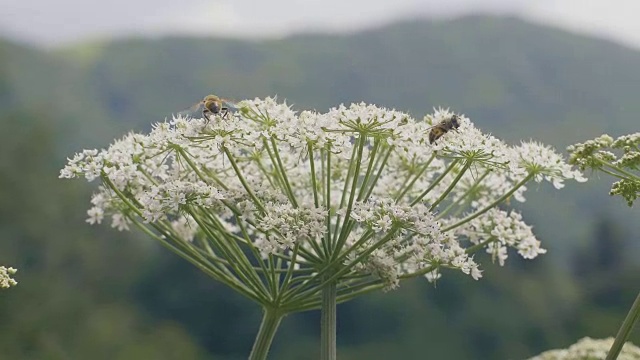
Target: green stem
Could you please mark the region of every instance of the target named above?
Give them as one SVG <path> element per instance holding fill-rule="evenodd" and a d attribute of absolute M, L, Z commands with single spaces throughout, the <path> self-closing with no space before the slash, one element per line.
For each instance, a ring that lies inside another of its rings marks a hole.
<path fill-rule="evenodd" d="M 338 303 L 342 303 L 354 299 L 354 298 L 376 290 L 382 289 L 385 286 L 379 282 L 378 278 L 373 280 L 345 287 L 348 292 L 340 295 L 336 298 Z M 424 275 L 438 268 L 436 265 L 431 265 L 413 273 L 399 275 L 399 279 L 407 279 Z M 497 239 L 493 238 L 465 249 L 465 253 L 471 255 L 487 246 L 490 243 Z"/>
<path fill-rule="evenodd" d="M 276 332 L 284 315 L 280 313 L 277 309 L 269 308 L 264 308 L 264 312 L 261 324 L 252 349 L 249 359 L 252 360 L 262 360 L 266 359 L 269 350 Z"/>
<path fill-rule="evenodd" d="M 459 181 L 469 168 L 471 164 L 472 160 L 468 159 L 465 163 L 462 169 L 459 173 L 454 179 L 449 186 L 441 195 L 431 206 L 428 211 L 432 211 L 444 200 L 457 184 Z"/>
<path fill-rule="evenodd" d="M 322 242 L 324 250 L 325 251 L 324 256 L 326 257 L 330 256 L 331 249 L 333 248 L 332 244 L 331 227 L 331 152 L 327 149 L 326 165 L 323 170 L 324 171 L 323 175 L 326 175 L 325 205 L 327 213 L 326 220 L 326 227 L 327 229 L 325 237 L 325 241 Z"/>
<path fill-rule="evenodd" d="M 627 316 L 623 322 L 618 332 L 610 350 L 605 360 L 615 360 L 618 356 L 621 351 L 624 344 L 628 339 L 634 326 L 640 319 L 640 292 L 639 292 Z"/>
<path fill-rule="evenodd" d="M 445 232 L 455 228 L 469 221 L 474 219 L 490 210 L 511 196 L 518 189 L 525 184 L 532 178 L 536 175 L 532 172 L 527 175 L 524 179 L 517 184 L 508 192 L 502 196 L 497 199 L 489 205 L 484 208 L 461 220 L 454 224 L 442 229 L 442 232 Z"/>
<path fill-rule="evenodd" d="M 273 148 L 274 155 L 276 159 L 277 163 L 277 167 L 278 167 L 285 186 L 291 202 L 294 208 L 297 208 L 298 206 L 296 199 L 289 181 L 286 172 L 286 170 L 281 159 L 275 140 L 271 137 L 271 144 Z"/>
<path fill-rule="evenodd" d="M 282 296 L 291 285 L 291 280 L 295 266 L 299 247 L 300 247 L 300 242 L 296 242 L 292 252 L 292 259 L 287 267 L 288 271 L 287 271 L 284 279 L 281 283 L 280 290 L 277 295 L 277 300 L 280 300 Z"/>
<path fill-rule="evenodd" d="M 317 293 L 319 289 L 325 289 L 330 283 L 339 281 L 343 275 L 352 270 L 354 266 L 362 261 L 366 257 L 392 239 L 399 228 L 394 227 L 380 240 L 358 255 L 357 258 L 345 265 L 340 267 L 340 269 L 331 273 L 330 271 L 339 264 L 343 264 L 348 255 L 355 249 L 358 249 L 361 244 L 368 240 L 369 237 L 366 232 L 358 241 L 347 249 L 347 251 L 341 253 L 326 266 L 313 276 L 310 280 L 320 279 L 320 284 L 301 291 L 290 297 L 284 297 L 283 301 L 289 304 L 298 300 L 310 297 Z"/>
<path fill-rule="evenodd" d="M 336 360 L 336 335 L 337 329 L 336 325 L 337 321 L 336 310 L 336 303 L 337 293 L 336 282 L 332 281 L 325 286 L 322 291 L 321 324 L 321 339 L 320 360 Z"/>
<path fill-rule="evenodd" d="M 237 176 L 244 188 L 247 193 L 261 213 L 265 213 L 265 208 L 259 200 L 255 195 L 246 181 L 235 160 L 230 152 L 227 148 L 223 148 L 223 150 L 227 156 Z"/>
<path fill-rule="evenodd" d="M 437 185 L 441 182 L 444 177 L 456 166 L 459 161 L 459 159 L 454 159 L 449 165 L 445 171 L 433 181 L 427 189 L 420 194 L 417 198 L 413 200 L 410 204 L 412 206 L 416 205 L 419 202 Z"/>
<path fill-rule="evenodd" d="M 363 141 L 361 138 L 355 139 L 356 143 L 353 147 L 351 156 L 349 162 L 349 168 L 346 177 L 344 181 L 342 193 L 339 208 L 343 207 L 346 199 L 351 178 L 353 176 L 355 160 L 357 156 L 359 145 Z M 331 171 L 331 169 L 328 170 Z"/>
<path fill-rule="evenodd" d="M 487 169 L 483 175 L 475 181 L 474 185 L 473 185 L 462 195 L 458 199 L 454 201 L 446 208 L 438 213 L 436 217 L 436 221 L 442 218 L 450 212 L 454 207 L 459 206 L 458 210 L 460 211 L 462 206 L 460 204 L 465 202 L 463 200 L 467 199 L 468 201 L 465 203 L 469 203 L 472 199 L 468 199 L 471 193 L 472 193 L 478 189 L 481 185 L 483 180 L 488 176 L 492 169 Z"/>
<path fill-rule="evenodd" d="M 334 258 L 338 255 L 347 239 L 349 233 L 349 229 L 348 225 L 351 220 L 350 216 L 352 211 L 356 193 L 357 186 L 359 181 L 359 176 L 361 165 L 362 156 L 365 140 L 362 135 L 358 138 L 357 155 L 354 166 L 353 161 L 349 166 L 354 168 L 351 189 L 349 194 L 349 198 L 343 222 L 340 230 L 340 234 L 337 240 L 333 257 Z"/>
<path fill-rule="evenodd" d="M 316 175 L 315 169 L 314 156 L 312 143 L 309 140 L 308 144 L 309 160 L 311 173 L 312 187 L 314 198 L 314 204 L 317 209 L 319 206 Z"/>
<path fill-rule="evenodd" d="M 404 184 L 401 187 L 402 191 L 397 195 L 395 200 L 397 204 L 397 202 L 413 187 L 416 182 L 423 174 L 428 168 L 435 157 L 435 152 L 430 158 L 417 173 L 410 183 L 405 187 Z M 409 180 L 409 177 L 406 179 Z"/>
<path fill-rule="evenodd" d="M 223 224 L 215 223 L 206 224 L 202 221 L 201 217 L 190 211 L 190 215 L 198 224 L 200 228 L 207 236 L 211 243 L 226 259 L 230 260 L 227 268 L 231 270 L 236 277 L 240 279 L 242 283 L 246 284 L 255 289 L 257 293 L 262 294 L 266 297 L 266 290 L 256 270 L 254 270 L 250 261 L 236 241 L 228 241 L 228 238 L 219 236 L 216 233 L 212 232 L 211 225 L 221 228 Z M 209 217 L 213 222 L 216 218 Z"/>
<path fill-rule="evenodd" d="M 369 183 L 371 175 L 374 165 L 377 161 L 376 155 L 378 150 L 380 146 L 380 140 L 375 138 L 373 148 L 369 155 L 369 163 L 362 182 L 357 199 L 358 201 L 362 201 L 363 196 L 366 192 L 366 188 Z M 371 184 L 372 188 L 375 184 Z"/>
<path fill-rule="evenodd" d="M 351 157 L 349 163 L 349 167 L 346 178 L 345 178 L 339 207 L 337 208 L 339 209 L 343 208 L 346 198 L 347 194 L 347 190 L 349 186 L 352 175 L 355 179 L 354 182 L 357 182 L 357 174 L 355 175 L 353 174 L 354 170 L 354 166 L 358 151 L 360 148 L 360 144 L 363 144 L 363 139 L 360 137 L 355 140 L 356 142 L 355 146 L 353 147 Z M 342 235 L 344 228 L 340 226 L 340 222 L 343 218 L 337 214 L 333 236 L 331 240 L 331 249 L 336 249 L 338 253 L 340 249 L 337 245 L 339 241 L 338 234 Z M 344 224 L 349 220 L 348 215 L 345 217 Z M 357 162 L 358 166 L 360 165 L 361 155 Z M 353 200 L 353 195 L 349 197 Z M 352 186 L 353 191 L 354 186 Z"/>
<path fill-rule="evenodd" d="M 336 303 L 343 303 L 355 299 L 355 298 L 384 288 L 384 284 L 381 283 L 379 278 L 373 278 L 359 283 L 350 284 L 346 283 L 341 283 L 341 293 L 339 292 L 336 298 Z M 309 300 L 302 299 L 293 306 L 287 308 L 287 312 L 299 312 L 317 309 L 317 308 L 323 305 L 319 300 L 308 295 L 307 298 Z M 414 273 L 403 274 L 398 277 L 401 279 L 407 279 L 424 275 L 437 269 L 440 265 L 430 265 Z M 466 248 L 465 253 L 470 255 L 482 249 L 497 239 L 490 239 L 482 243 Z M 287 301 L 288 305 L 294 303 L 293 301 Z M 326 288 L 327 283 L 323 283 Z"/>
<path fill-rule="evenodd" d="M 612 171 L 605 168 L 606 167 L 600 167 L 599 170 L 615 178 L 617 178 L 623 180 L 628 180 L 628 178 Z"/>
<path fill-rule="evenodd" d="M 199 168 L 188 155 L 182 147 L 176 146 L 175 145 L 176 152 L 184 159 L 194 172 L 201 180 L 207 184 L 211 184 L 208 178 L 203 175 Z"/>
<path fill-rule="evenodd" d="M 623 169 L 606 161 L 599 159 L 597 159 L 600 163 L 619 172 L 621 174 L 625 176 L 630 180 L 633 180 L 640 181 L 640 179 L 636 174 L 630 173 Z"/>
<path fill-rule="evenodd" d="M 394 147 L 392 146 L 387 150 L 386 154 L 377 168 L 378 169 L 376 174 L 370 185 L 365 197 L 363 199 L 359 199 L 362 201 L 366 201 L 371 195 L 382 173 L 382 172 L 386 165 L 390 156 L 393 151 Z"/>

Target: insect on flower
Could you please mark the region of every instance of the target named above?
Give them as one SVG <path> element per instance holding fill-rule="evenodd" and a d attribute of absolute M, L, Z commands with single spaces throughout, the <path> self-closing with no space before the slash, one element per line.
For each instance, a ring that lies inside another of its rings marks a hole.
<path fill-rule="evenodd" d="M 431 127 L 430 126 L 429 139 L 430 144 L 432 144 L 450 130 L 454 129 L 458 129 L 460 125 L 459 121 L 459 117 L 454 114 L 452 116 L 439 122 L 439 123 Z"/>
<path fill-rule="evenodd" d="M 218 115 L 220 114 L 222 118 L 226 118 L 229 112 L 235 112 L 239 110 L 238 106 L 229 100 L 221 98 L 215 95 L 207 95 L 204 99 L 195 104 L 190 108 L 177 114 L 184 116 L 192 116 L 200 111 L 204 118 L 210 121 L 212 116 Z"/>

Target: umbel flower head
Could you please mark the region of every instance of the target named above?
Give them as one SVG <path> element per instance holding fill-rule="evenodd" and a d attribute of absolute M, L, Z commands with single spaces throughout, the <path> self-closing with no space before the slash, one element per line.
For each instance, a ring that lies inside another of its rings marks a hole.
<path fill-rule="evenodd" d="M 593 140 L 589 140 L 583 143 L 574 144 L 566 149 L 570 152 L 569 162 L 576 165 L 582 170 L 589 168 L 597 171 L 601 171 L 620 179 L 612 185 L 610 195 L 617 195 L 621 196 L 626 200 L 628 205 L 631 207 L 640 194 L 640 133 L 632 134 L 621 136 L 614 140 L 611 136 L 605 134 L 600 136 Z"/>
<path fill-rule="evenodd" d="M 525 184 L 530 181 L 549 181 L 558 189 L 566 179 L 584 180 L 580 172 L 571 169 L 551 148 L 531 141 L 514 147 L 478 130 L 466 117 L 458 115 L 458 127 L 440 135 L 433 144 L 429 140 L 433 127 L 455 115 L 440 108 L 420 122 L 404 113 L 362 103 L 335 107 L 325 113 L 293 111 L 287 104 L 268 98 L 240 102 L 241 111 L 207 119 L 175 117 L 169 122 L 157 123 L 148 135 L 130 134 L 103 150 L 86 150 L 75 155 L 59 175 L 63 178 L 101 179 L 102 184 L 92 200 L 88 223 L 100 223 L 109 216 L 112 226 L 124 231 L 135 225 L 215 278 L 256 301 L 293 312 L 319 307 L 319 292 L 329 281 L 336 284 L 339 302 L 379 288 L 394 289 L 402 278 L 423 276 L 432 281 L 440 277 L 445 269 L 455 269 L 478 279 L 483 275 L 473 253 L 483 249 L 503 265 L 510 247 L 527 260 L 545 252 L 518 212 L 499 209 L 506 199 L 524 200 Z"/>

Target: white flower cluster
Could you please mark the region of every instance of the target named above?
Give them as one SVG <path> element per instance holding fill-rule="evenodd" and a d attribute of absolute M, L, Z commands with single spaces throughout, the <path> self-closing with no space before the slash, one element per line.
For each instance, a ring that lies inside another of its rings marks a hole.
<path fill-rule="evenodd" d="M 8 288 L 14 286 L 15 286 L 19 283 L 12 278 L 11 279 L 11 275 L 14 275 L 17 271 L 17 269 L 11 267 L 7 268 L 4 266 L 0 266 L 0 288 Z"/>
<path fill-rule="evenodd" d="M 174 214 L 179 212 L 180 208 L 188 204 L 204 209 L 215 208 L 224 208 L 220 200 L 224 200 L 224 195 L 215 187 L 208 185 L 201 181 L 196 181 L 192 182 L 181 180 L 174 180 L 151 187 L 149 190 L 141 192 L 138 201 L 144 210 L 142 215 L 146 222 L 153 222 L 158 220 L 169 214 Z"/>
<path fill-rule="evenodd" d="M 361 231 L 354 233 L 349 242 L 354 251 L 348 258 L 347 264 L 363 254 L 361 261 L 356 263 L 356 270 L 374 274 L 382 279 L 386 289 L 397 288 L 400 275 L 411 274 L 426 270 L 425 274 L 429 280 L 435 280 L 432 276 L 437 271 L 437 267 L 442 266 L 458 269 L 478 280 L 481 276 L 481 271 L 473 260 L 457 242 L 443 233 L 433 215 L 424 204 L 417 204 L 413 206 L 397 204 L 387 199 L 383 200 L 372 199 L 354 205 L 350 217 L 363 227 Z M 364 243 L 357 240 L 366 239 Z M 373 247 L 376 251 L 370 252 Z M 365 238 L 365 234 L 371 235 Z"/>
<path fill-rule="evenodd" d="M 572 169 L 561 156 L 555 152 L 552 148 L 543 144 L 535 142 L 523 142 L 521 145 L 514 148 L 517 158 L 520 162 L 521 168 L 528 172 L 536 171 L 535 181 L 540 182 L 544 179 L 552 183 L 556 189 L 564 188 L 563 179 L 573 179 L 579 182 L 583 182 L 587 181 L 580 171 Z"/>
<path fill-rule="evenodd" d="M 267 205 L 268 210 L 262 218 L 258 221 L 257 227 L 262 233 L 274 235 L 268 238 L 272 241 L 265 241 L 259 248 L 265 253 L 271 253 L 293 247 L 298 241 L 305 245 L 309 242 L 320 242 L 326 232 L 325 219 L 326 221 L 326 211 L 322 208 L 316 208 L 309 206 L 294 207 L 288 203 L 281 203 Z"/>
<path fill-rule="evenodd" d="M 575 344 L 566 349 L 559 349 L 546 351 L 528 360 L 605 360 L 614 340 L 613 338 L 601 339 L 594 339 L 587 337 L 581 339 Z M 640 348 L 628 341 L 623 347 L 617 358 L 619 360 L 640 360 Z"/>
<path fill-rule="evenodd" d="M 591 140 L 573 145 L 567 148 L 570 154 L 569 163 L 577 165 L 582 170 L 589 168 L 601 171 L 607 174 L 620 179 L 612 184 L 610 195 L 620 195 L 626 200 L 628 205 L 632 206 L 635 201 L 640 195 L 640 175 L 638 171 L 640 168 L 640 133 L 635 133 L 621 136 L 614 140 L 611 136 L 605 134 Z"/>
<path fill-rule="evenodd" d="M 519 255 L 526 259 L 532 259 L 541 254 L 547 253 L 545 249 L 541 248 L 541 243 L 532 232 L 532 228 L 523 221 L 521 214 L 513 210 L 509 212 L 496 208 L 492 208 L 484 214 L 462 225 L 456 232 L 458 235 L 465 236 L 473 244 L 480 244 L 486 241 L 492 241 L 486 246 L 486 250 L 502 267 L 507 257 L 507 246 L 516 249 Z"/>
<path fill-rule="evenodd" d="M 457 269 L 478 279 L 482 272 L 460 240 L 468 238 L 472 244 L 481 244 L 502 263 L 506 258 L 506 247 L 513 247 L 526 259 L 545 252 L 518 213 L 489 209 L 511 198 L 524 202 L 525 183 L 528 179 L 547 180 L 559 188 L 566 179 L 584 180 L 580 173 L 571 169 L 551 148 L 532 142 L 513 147 L 481 132 L 465 117 L 457 114 L 459 126 L 444 132 L 431 144 L 433 127 L 452 117 L 454 113 L 441 109 L 419 122 L 404 113 L 362 103 L 336 107 L 325 113 L 305 111 L 298 114 L 287 105 L 268 98 L 240 102 L 241 111 L 210 119 L 173 118 L 172 122 L 156 124 L 149 135 L 129 134 L 103 151 L 86 150 L 76 155 L 60 173 L 61 178 L 85 177 L 89 181 L 100 178 L 103 184 L 93 198 L 88 223 L 100 223 L 105 216 L 111 216 L 113 227 L 126 231 L 131 224 L 150 228 L 160 238 L 175 241 L 178 249 L 192 249 L 199 262 L 204 253 L 216 261 L 238 251 L 227 248 L 230 241 L 260 252 L 260 261 L 275 256 L 298 267 L 326 268 L 327 261 L 338 261 L 359 273 L 381 279 L 386 288 L 394 288 L 402 276 L 423 275 L 432 281 L 440 276 L 442 267 Z"/>

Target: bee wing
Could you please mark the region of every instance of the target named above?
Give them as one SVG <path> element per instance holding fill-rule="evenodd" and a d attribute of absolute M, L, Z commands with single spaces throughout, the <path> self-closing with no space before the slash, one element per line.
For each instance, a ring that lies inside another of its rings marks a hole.
<path fill-rule="evenodd" d="M 180 112 L 177 113 L 177 115 L 185 117 L 201 117 L 202 110 L 204 105 L 202 101 L 199 101 L 189 108 Z"/>
<path fill-rule="evenodd" d="M 229 110 L 227 111 L 235 112 L 239 110 L 240 110 L 239 106 L 235 103 L 229 100 L 225 99 L 221 99 L 223 103 L 223 105 Z"/>
<path fill-rule="evenodd" d="M 225 104 L 230 112 L 236 112 L 240 110 L 240 109 L 236 104 L 232 103 L 225 103 Z"/>

